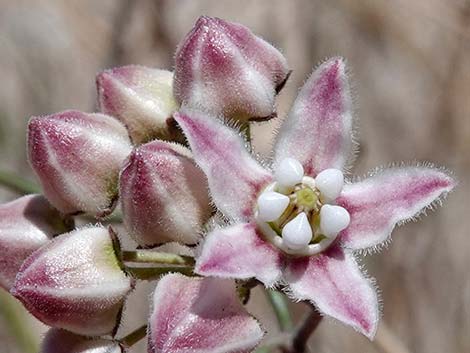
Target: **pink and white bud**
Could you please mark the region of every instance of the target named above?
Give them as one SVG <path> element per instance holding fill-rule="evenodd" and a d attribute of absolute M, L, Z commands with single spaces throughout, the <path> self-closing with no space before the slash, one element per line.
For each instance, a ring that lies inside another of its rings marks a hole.
<path fill-rule="evenodd" d="M 119 171 L 122 163 L 131 151 L 131 146 L 126 129 L 123 125 L 112 117 L 101 114 L 91 114 L 71 110 L 43 117 L 31 117 L 28 128 L 28 143 L 29 161 L 40 181 L 45 195 L 52 205 L 65 214 L 71 214 L 79 212 L 86 212 L 99 217 L 104 216 L 112 211 L 118 196 L 118 181 Z"/>
<path fill-rule="evenodd" d="M 105 339 L 93 339 L 89 337 L 80 336 L 65 330 L 57 329 L 52 328 L 48 331 L 42 342 L 40 353 L 124 353 L 124 349 L 120 346 L 118 342 Z"/>
<path fill-rule="evenodd" d="M 157 138 L 159 139 L 172 140 L 178 139 L 179 133 L 172 118 L 172 114 L 178 106 L 173 96 L 173 73 L 169 71 L 150 68 L 142 66 L 130 65 L 111 69 L 101 72 L 96 79 L 100 109 L 103 113 L 111 115 L 120 120 L 127 128 L 132 141 L 137 144 L 144 143 Z"/>
<path fill-rule="evenodd" d="M 123 304 L 127 296 L 133 287 L 133 281 L 121 268 L 121 264 L 116 254 L 118 243 L 112 231 L 100 226 L 79 229 L 59 236 L 32 254 L 23 264 L 17 276 L 11 293 L 22 302 L 31 314 L 47 325 L 68 330 L 78 334 L 95 336 L 113 333 L 119 324 Z"/>
<path fill-rule="evenodd" d="M 258 322 L 245 309 L 238 298 L 234 281 L 215 278 L 202 278 L 186 277 L 180 274 L 168 274 L 160 280 L 154 292 L 152 313 L 149 319 L 148 340 L 148 353 L 245 353 L 252 352 L 261 340 L 264 333 Z"/>
<path fill-rule="evenodd" d="M 203 172 L 196 166 L 188 149 L 177 144 L 159 141 L 153 141 L 135 149 L 129 157 L 121 173 L 120 180 L 120 193 L 125 227 L 129 233 L 140 245 L 149 246 L 175 241 L 185 244 L 196 244 L 199 239 L 199 233 L 211 214 L 211 209 L 206 178 Z"/>
<path fill-rule="evenodd" d="M 174 94 L 179 103 L 183 103 L 189 107 L 203 109 L 212 114 L 225 116 L 243 121 L 254 119 L 267 119 L 274 116 L 274 102 L 276 94 L 282 87 L 288 78 L 289 71 L 285 57 L 274 47 L 259 37 L 255 35 L 245 26 L 220 19 L 203 16 L 199 18 L 194 27 L 180 44 L 177 50 L 175 60 L 175 71 Z"/>
<path fill-rule="evenodd" d="M 41 246 L 45 244 L 54 236 L 68 231 L 71 225 L 71 221 L 64 219 L 58 211 L 52 207 L 46 199 L 41 195 L 27 195 L 13 201 L 0 205 L 0 252 L 2 255 L 0 258 L 0 287 L 9 291 L 15 280 L 16 275 L 25 259 Z"/>

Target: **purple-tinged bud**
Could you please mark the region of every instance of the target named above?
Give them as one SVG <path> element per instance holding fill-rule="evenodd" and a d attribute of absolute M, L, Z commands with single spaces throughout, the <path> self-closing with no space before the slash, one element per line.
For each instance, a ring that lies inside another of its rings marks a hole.
<path fill-rule="evenodd" d="M 100 109 L 103 113 L 111 115 L 119 119 L 127 128 L 133 143 L 140 144 L 155 139 L 175 140 L 182 137 L 172 118 L 172 114 L 178 106 L 173 96 L 173 74 L 169 71 L 150 68 L 142 66 L 131 65 L 111 69 L 101 72 L 96 79 Z"/>
<path fill-rule="evenodd" d="M 44 323 L 53 327 L 66 329 L 78 334 L 94 336 L 110 334 L 118 327 L 123 304 L 127 296 L 133 287 L 133 280 L 123 271 L 115 249 L 119 248 L 118 240 L 112 231 L 100 226 L 79 229 L 59 236 L 32 254 L 23 264 L 17 276 L 11 293 L 22 302 L 31 314 Z"/>
<path fill-rule="evenodd" d="M 72 225 L 72 221 L 62 217 L 60 213 L 50 205 L 48 201 L 41 195 L 27 195 L 13 201 L 0 205 L 0 253 L 2 254 L 0 258 L 0 287 L 9 291 L 15 280 L 16 275 L 25 259 L 40 247 L 48 242 L 54 236 L 69 231 Z"/>
<path fill-rule="evenodd" d="M 51 328 L 47 333 L 42 342 L 40 353 L 124 353 L 124 349 L 115 341 L 104 339 L 95 339 L 78 335 L 65 330 Z"/>
<path fill-rule="evenodd" d="M 194 27 L 180 44 L 177 50 L 175 60 L 174 94 L 179 103 L 183 103 L 187 106 L 205 110 L 212 114 L 225 116 L 241 121 L 267 119 L 274 116 L 274 103 L 275 97 L 286 81 L 290 72 L 285 57 L 274 47 L 259 37 L 255 35 L 245 26 L 220 19 L 203 16 L 199 18 Z"/>
<path fill-rule="evenodd" d="M 45 195 L 54 207 L 66 214 L 85 212 L 100 217 L 107 215 L 113 210 L 118 194 L 118 178 L 121 165 L 132 149 L 126 128 L 118 121 L 112 117 L 101 114 L 90 114 L 71 110 L 47 116 L 31 118 L 28 128 L 28 142 L 29 162 L 40 180 Z"/>
<path fill-rule="evenodd" d="M 211 215 L 211 208 L 209 199 L 207 182 L 204 174 L 195 164 L 188 149 L 177 144 L 159 141 L 153 141 L 135 149 L 129 157 L 121 173 L 120 180 L 120 186 L 121 202 L 125 226 L 130 235 L 141 245 L 150 246 L 175 241 L 186 244 L 195 244 L 199 239 L 199 233 L 203 225 Z"/>

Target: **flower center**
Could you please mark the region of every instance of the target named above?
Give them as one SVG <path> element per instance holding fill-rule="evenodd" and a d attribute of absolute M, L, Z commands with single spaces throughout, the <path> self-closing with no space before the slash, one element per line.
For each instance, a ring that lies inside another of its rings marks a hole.
<path fill-rule="evenodd" d="M 339 233 L 349 225 L 350 217 L 347 210 L 334 204 L 335 199 L 339 196 L 344 184 L 343 172 L 336 169 L 327 169 L 318 174 L 315 179 L 305 175 L 301 163 L 295 159 L 287 158 L 280 163 L 275 172 L 276 181 L 271 184 L 262 192 L 257 201 L 256 218 L 258 227 L 269 241 L 288 254 L 300 256 L 305 256 L 317 254 L 328 248 L 336 238 Z"/>

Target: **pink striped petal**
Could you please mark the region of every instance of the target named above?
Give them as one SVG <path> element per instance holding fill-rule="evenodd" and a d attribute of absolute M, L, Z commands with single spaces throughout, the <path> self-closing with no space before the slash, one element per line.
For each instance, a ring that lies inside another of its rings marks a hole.
<path fill-rule="evenodd" d="M 176 99 L 181 103 L 196 108 L 201 108 L 216 116 L 222 114 L 227 117 L 244 121 L 252 118 L 256 119 L 273 117 L 275 96 L 282 87 L 288 77 L 289 71 L 286 60 L 280 52 L 264 40 L 256 36 L 245 26 L 220 19 L 203 16 L 199 18 L 194 27 L 179 45 L 175 57 L 175 76 L 174 91 Z"/>
<path fill-rule="evenodd" d="M 112 212 L 118 197 L 118 177 L 121 164 L 131 151 L 131 144 L 125 127 L 117 120 L 107 115 L 83 113 L 79 111 L 70 110 L 46 116 L 30 118 L 28 129 L 28 143 L 29 161 L 40 181 L 45 195 L 52 205 L 65 214 L 71 214 L 79 212 L 85 212 L 101 217 Z"/>
<path fill-rule="evenodd" d="M 207 276 L 211 276 L 225 278 L 244 279 L 255 278 L 259 280 L 269 287 L 274 285 L 281 277 L 283 264 L 284 260 L 282 254 L 274 246 L 262 239 L 256 230 L 256 226 L 252 224 L 239 224 L 230 227 L 217 229 L 208 234 L 204 242 L 201 254 L 197 260 L 195 269 L 196 273 Z"/>
<path fill-rule="evenodd" d="M 288 266 L 284 276 L 289 285 L 290 296 L 297 300 L 309 300 L 316 306 L 321 313 L 332 317 L 352 327 L 372 339 L 376 332 L 379 315 L 377 294 L 371 283 L 362 274 L 353 256 L 349 253 L 343 251 L 339 246 L 334 246 L 325 252 L 315 256 L 293 259 Z"/>
<path fill-rule="evenodd" d="M 271 174 L 258 164 L 245 149 L 242 139 L 232 130 L 216 119 L 196 111 L 186 109 L 183 111 L 175 114 L 175 118 L 185 133 L 196 161 L 205 173 L 207 177 L 212 197 L 217 207 L 229 217 L 239 220 L 248 220 L 253 214 L 257 195 L 272 179 Z"/>
<path fill-rule="evenodd" d="M 21 301 L 31 314 L 49 326 L 66 329 L 78 334 L 94 336 L 109 334 L 116 330 L 120 322 L 120 316 L 124 302 L 134 285 L 134 281 L 122 270 L 120 261 L 114 248 L 118 246 L 114 234 L 104 227 L 95 226 L 93 227 L 81 228 L 59 236 L 36 251 L 26 259 L 21 268 L 11 292 L 17 299 Z"/>
<path fill-rule="evenodd" d="M 63 218 L 59 212 L 51 206 L 47 200 L 41 195 L 27 195 L 13 201 L 0 205 L 0 255 L 0 286 L 9 291 L 15 280 L 15 278 L 24 260 L 36 250 L 48 242 L 54 236 L 68 231 L 73 222 Z"/>
<path fill-rule="evenodd" d="M 209 199 L 207 183 L 205 175 L 195 164 L 188 149 L 180 145 L 156 140 L 143 145 L 135 149 L 129 157 L 120 175 L 120 195 L 125 227 L 134 240 L 141 245 L 150 246 L 171 241 L 176 241 L 186 244 L 196 244 L 200 239 L 200 232 L 204 224 L 211 215 L 212 209 Z"/>
<path fill-rule="evenodd" d="M 171 119 L 172 114 L 177 108 L 177 104 L 173 96 L 173 72 L 136 65 L 130 65 L 102 71 L 96 78 L 99 105 L 102 112 L 117 118 L 125 125 L 133 142 L 137 144 L 144 143 L 156 138 L 172 140 L 177 137 Z"/>
<path fill-rule="evenodd" d="M 456 183 L 451 177 L 444 172 L 434 168 L 418 166 L 408 166 L 388 169 L 362 181 L 345 186 L 342 193 L 336 202 L 350 212 L 351 222 L 348 228 L 341 233 L 341 239 L 345 246 L 356 249 L 371 247 L 386 241 L 390 236 L 395 225 L 405 221 L 417 215 L 424 209 L 440 199 L 443 195 L 452 190 Z"/>
<path fill-rule="evenodd" d="M 264 333 L 257 321 L 247 313 L 237 297 L 234 281 L 211 278 L 191 278 L 178 274 L 169 274 L 162 278 L 156 288 L 153 299 L 153 308 L 149 323 L 149 338 L 148 353 L 249 353 L 255 348 L 262 338 Z"/>
<path fill-rule="evenodd" d="M 314 71 L 301 90 L 287 118 L 281 128 L 275 145 L 275 159 L 276 165 L 286 158 L 295 158 L 301 162 L 307 175 L 314 176 L 323 170 L 330 168 L 343 169 L 347 163 L 353 150 L 352 135 L 352 129 L 351 100 L 348 82 L 345 71 L 345 61 L 341 58 L 331 58 Z"/>

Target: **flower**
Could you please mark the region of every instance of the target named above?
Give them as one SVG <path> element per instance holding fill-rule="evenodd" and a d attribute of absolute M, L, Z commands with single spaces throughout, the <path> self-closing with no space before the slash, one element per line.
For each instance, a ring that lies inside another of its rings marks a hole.
<path fill-rule="evenodd" d="M 52 205 L 65 214 L 72 214 L 83 212 L 102 217 L 112 212 L 115 206 L 118 195 L 118 178 L 121 164 L 131 151 L 131 146 L 126 129 L 120 122 L 109 116 L 101 114 L 92 114 L 69 110 L 47 116 L 31 118 L 28 125 L 28 149 L 29 161 L 34 171 L 40 180 L 44 194 Z"/>
<path fill-rule="evenodd" d="M 80 336 L 64 330 L 51 328 L 47 333 L 42 342 L 40 353 L 123 353 L 124 349 L 117 342 L 105 339 L 92 339 L 88 337 Z"/>
<path fill-rule="evenodd" d="M 214 353 L 251 352 L 265 335 L 258 322 L 248 314 L 236 295 L 234 281 L 211 278 L 192 278 L 177 274 L 168 274 L 159 281 L 153 296 L 153 308 L 149 319 L 148 342 L 148 353 L 180 353 L 189 352 Z"/>
<path fill-rule="evenodd" d="M 175 57 L 174 88 L 174 95 L 178 102 L 194 108 L 203 109 L 214 115 L 223 114 L 227 117 L 242 121 L 261 119 L 268 119 L 274 116 L 274 103 L 275 97 L 286 81 L 290 72 L 285 58 L 276 48 L 254 34 L 244 26 L 217 18 L 202 16 L 198 20 L 193 28 L 179 45 Z"/>
<path fill-rule="evenodd" d="M 3 255 L 0 258 L 0 286 L 9 291 L 15 280 L 15 278 L 24 260 L 36 250 L 46 243 L 54 236 L 67 231 L 74 222 L 62 217 L 60 213 L 50 205 L 48 201 L 41 195 L 27 195 L 10 202 L 0 205 L 0 251 Z"/>
<path fill-rule="evenodd" d="M 314 71 L 301 90 L 277 137 L 274 152 L 273 173 L 258 163 L 244 148 L 244 143 L 235 132 L 216 120 L 207 118 L 205 113 L 186 108 L 175 114 L 175 118 L 185 133 L 196 161 L 206 174 L 214 203 L 233 224 L 227 227 L 216 228 L 207 235 L 196 263 L 196 271 L 199 275 L 240 279 L 256 278 L 267 286 L 283 285 L 287 293 L 295 300 L 309 300 L 323 313 L 351 326 L 372 339 L 375 333 L 379 316 L 377 295 L 371 281 L 363 275 L 355 259 L 355 251 L 375 247 L 388 240 L 395 226 L 415 216 L 438 200 L 455 186 L 455 181 L 442 170 L 423 165 L 395 167 L 378 171 L 360 182 L 344 181 L 343 173 L 353 154 L 351 100 L 343 58 L 334 58 L 327 61 Z"/>
<path fill-rule="evenodd" d="M 96 81 L 100 108 L 103 113 L 116 117 L 126 126 L 133 143 L 138 144 L 144 143 L 156 138 L 168 140 L 173 140 L 178 137 L 172 117 L 172 113 L 177 110 L 178 106 L 173 96 L 173 74 L 169 71 L 134 65 L 130 65 L 106 70 L 97 75 Z"/>
<path fill-rule="evenodd" d="M 109 334 L 116 330 L 120 322 L 120 316 L 124 301 L 134 286 L 133 280 L 122 270 L 120 261 L 117 256 L 116 251 L 119 247 L 117 238 L 112 231 L 99 226 L 78 229 L 55 238 L 29 256 L 21 267 L 11 292 L 16 298 L 20 300 L 30 313 L 47 325 L 68 330 L 78 334 L 93 336 Z"/>
<path fill-rule="evenodd" d="M 210 216 L 212 211 L 207 190 L 207 182 L 204 174 L 195 164 L 188 149 L 180 145 L 156 140 L 136 148 L 128 158 L 121 172 L 120 179 L 120 192 L 124 224 L 130 236 L 138 243 L 143 246 L 150 246 L 175 241 L 184 244 L 196 244 L 200 239 L 200 231 Z"/>

